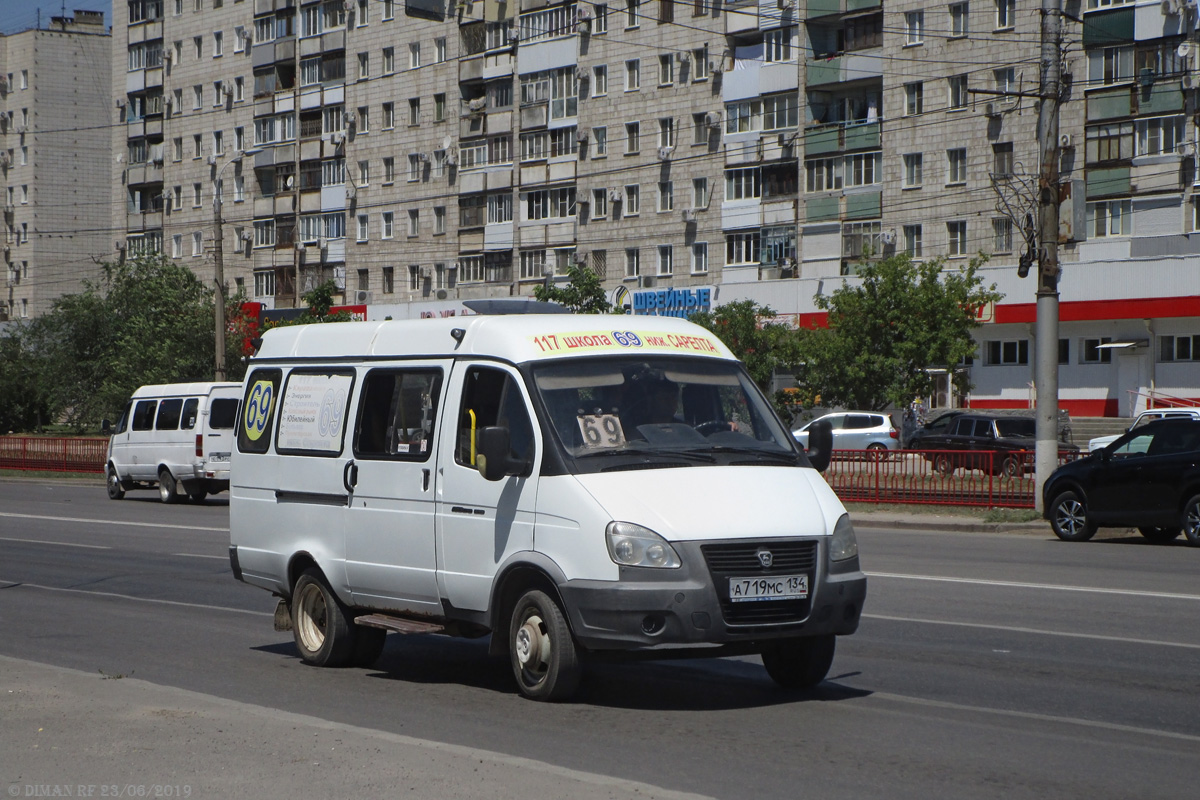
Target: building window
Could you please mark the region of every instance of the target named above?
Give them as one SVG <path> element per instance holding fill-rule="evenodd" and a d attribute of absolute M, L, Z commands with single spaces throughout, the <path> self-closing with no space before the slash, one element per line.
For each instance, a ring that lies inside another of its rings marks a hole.
<path fill-rule="evenodd" d="M 394 212 L 382 212 L 381 217 L 381 238 L 386 240 L 394 237 Z"/>
<path fill-rule="evenodd" d="M 407 213 L 407 229 L 406 233 L 408 237 L 415 237 L 419 235 L 419 209 L 410 209 Z"/>
<path fill-rule="evenodd" d="M 967 152 L 965 148 L 954 148 L 946 151 L 947 155 L 947 184 L 961 184 L 966 182 L 967 176 Z"/>
<path fill-rule="evenodd" d="M 968 75 L 959 75 L 948 77 L 948 105 L 950 110 L 959 110 L 967 108 L 968 98 Z"/>
<path fill-rule="evenodd" d="M 675 139 L 674 122 L 673 118 L 664 118 L 658 120 L 659 127 L 658 140 L 658 146 L 661 148 L 673 148 L 675 145 Z"/>
<path fill-rule="evenodd" d="M 273 297 L 276 291 L 275 282 L 275 273 L 274 269 L 254 271 L 254 293 L 256 297 Z"/>
<path fill-rule="evenodd" d="M 660 212 L 669 212 L 674 209 L 673 192 L 673 183 L 670 181 L 662 181 L 658 183 L 658 206 L 657 210 Z"/>
<path fill-rule="evenodd" d="M 909 116 L 919 115 L 923 113 L 923 82 L 912 82 L 904 85 L 906 102 L 905 109 L 905 114 Z"/>
<path fill-rule="evenodd" d="M 624 276 L 627 278 L 637 278 L 640 274 L 640 250 L 636 248 L 625 248 L 625 271 Z"/>
<path fill-rule="evenodd" d="M 1087 209 L 1088 221 L 1088 230 L 1093 236 L 1098 238 L 1105 237 L 1126 236 L 1131 235 L 1132 203 L 1129 199 L 1088 203 Z"/>
<path fill-rule="evenodd" d="M 1007 93 L 1012 93 L 1017 92 L 1019 88 L 1016 84 L 1016 71 L 1014 67 L 1006 67 L 993 70 L 995 86 L 997 91 Z M 1012 97 L 998 97 L 997 100 L 1008 102 L 1013 102 L 1016 98 Z"/>
<path fill-rule="evenodd" d="M 592 189 L 591 216 L 591 220 L 602 220 L 607 218 L 608 212 L 607 204 L 608 194 L 606 189 Z"/>
<path fill-rule="evenodd" d="M 993 180 L 1007 179 L 1013 175 L 1015 165 L 1013 144 L 1012 142 L 993 144 L 993 169 L 992 176 Z"/>
<path fill-rule="evenodd" d="M 382 117 L 381 124 L 384 129 L 390 129 L 395 127 L 395 118 L 394 103 L 390 102 L 386 102 L 382 104 Z"/>
<path fill-rule="evenodd" d="M 1170 116 L 1135 120 L 1135 156 L 1171 154 L 1176 152 L 1184 141 L 1184 116 Z"/>
<path fill-rule="evenodd" d="M 382 159 L 383 167 L 383 184 L 390 184 L 394 182 L 395 178 L 395 166 L 393 157 L 385 157 Z"/>
<path fill-rule="evenodd" d="M 592 127 L 592 158 L 594 159 L 606 157 L 607 153 L 607 131 L 606 127 Z"/>
<path fill-rule="evenodd" d="M 435 39 L 435 63 L 442 63 L 446 61 L 447 56 L 446 41 L 446 37 L 440 37 Z"/>
<path fill-rule="evenodd" d="M 673 245 L 659 245 L 657 249 L 658 257 L 657 268 L 657 275 L 665 277 L 673 275 Z"/>
<path fill-rule="evenodd" d="M 726 235 L 726 255 L 725 262 L 727 266 L 732 266 L 750 264 L 758 264 L 760 260 L 760 238 L 759 231 L 751 231 L 730 233 Z"/>
<path fill-rule="evenodd" d="M 989 340 L 984 342 L 985 366 L 1012 365 L 1027 365 L 1029 361 L 1029 343 L 1027 339 L 1018 340 Z"/>
<path fill-rule="evenodd" d="M 422 279 L 420 265 L 408 265 L 408 272 L 409 276 L 408 287 L 410 291 L 420 291 Z"/>
<path fill-rule="evenodd" d="M 598 65 L 593 67 L 592 72 L 592 77 L 591 96 L 596 97 L 606 96 L 608 90 L 608 78 L 606 65 Z"/>
<path fill-rule="evenodd" d="M 365 160 L 357 162 L 358 172 L 358 187 L 365 187 L 369 186 L 369 161 Z"/>
<path fill-rule="evenodd" d="M 439 93 L 434 95 L 434 123 L 444 122 L 446 117 L 446 93 Z"/>
<path fill-rule="evenodd" d="M 1100 345 L 1106 344 L 1112 341 L 1111 337 L 1101 337 L 1097 338 L 1086 338 L 1081 340 L 1081 354 L 1079 364 L 1110 364 L 1112 359 L 1112 352 L 1110 348 L 1101 348 Z"/>
<path fill-rule="evenodd" d="M 218 31 L 213 33 L 213 58 L 217 58 L 223 56 L 223 32 Z"/>
<path fill-rule="evenodd" d="M 691 259 L 690 270 L 692 274 L 705 274 L 709 272 L 708 261 L 708 246 L 707 242 L 697 242 L 692 244 L 690 256 Z"/>
<path fill-rule="evenodd" d="M 1131 45 L 1088 49 L 1088 71 L 1089 85 L 1094 86 L 1115 84 L 1131 81 L 1134 76 L 1134 62 L 1135 48 Z"/>
<path fill-rule="evenodd" d="M 704 209 L 708 207 L 709 203 L 709 194 L 708 181 L 707 177 L 693 178 L 692 185 L 692 207 L 698 209 Z"/>
<path fill-rule="evenodd" d="M 635 122 L 625 124 L 626 136 L 626 141 L 625 154 L 637 154 L 640 150 L 640 123 Z"/>
<path fill-rule="evenodd" d="M 194 232 L 192 235 L 192 248 L 191 255 L 194 257 L 203 256 L 203 232 Z"/>
<path fill-rule="evenodd" d="M 640 214 L 640 186 L 637 184 L 624 185 L 623 215 L 627 217 Z"/>
<path fill-rule="evenodd" d="M 918 224 L 906 225 L 903 228 L 903 242 L 904 252 L 913 258 L 921 258 L 923 254 L 922 247 L 922 226 Z"/>
<path fill-rule="evenodd" d="M 390 266 L 382 267 L 381 275 L 382 277 L 382 292 L 385 294 L 393 294 L 395 289 L 394 280 L 394 267 Z"/>
<path fill-rule="evenodd" d="M 632 59 L 625 62 L 625 85 L 624 90 L 628 92 L 640 89 L 640 59 Z"/>
<path fill-rule="evenodd" d="M 1089 126 L 1086 130 L 1086 160 L 1089 165 L 1098 162 L 1129 159 L 1132 155 L 1133 143 L 1133 124 L 1129 122 Z"/>
<path fill-rule="evenodd" d="M 367 241 L 368 237 L 369 226 L 368 215 L 364 214 L 359 214 L 356 219 L 357 225 L 356 229 L 358 242 L 363 242 Z"/>
<path fill-rule="evenodd" d="M 1001 30 L 1012 29 L 1015 25 L 1015 10 L 1016 0 L 995 0 L 996 18 L 996 29 Z"/>
<path fill-rule="evenodd" d="M 593 6 L 594 17 L 592 29 L 593 34 L 596 35 L 607 33 L 607 16 L 608 8 L 607 4 L 597 4 Z"/>
<path fill-rule="evenodd" d="M 395 73 L 395 62 L 394 47 L 382 48 L 382 71 L 384 75 L 389 75 Z"/>
<path fill-rule="evenodd" d="M 761 198 L 761 170 L 756 167 L 751 168 L 725 170 L 725 200 L 728 201 Z"/>
<path fill-rule="evenodd" d="M 709 73 L 708 48 L 704 47 L 692 50 L 692 61 L 693 81 L 703 81 L 708 79 Z"/>
<path fill-rule="evenodd" d="M 363 106 L 357 108 L 357 125 L 358 133 L 363 134 L 369 133 L 370 127 L 369 107 Z"/>
<path fill-rule="evenodd" d="M 1013 251 L 1013 230 L 1012 221 L 1007 218 L 995 218 L 992 220 L 993 230 L 993 252 L 998 253 L 1008 253 Z"/>
<path fill-rule="evenodd" d="M 176 234 L 172 236 L 172 258 L 179 258 L 183 257 L 183 247 L 182 234 Z"/>
<path fill-rule="evenodd" d="M 1190 361 L 1200 361 L 1200 336 L 1194 335 L 1165 335 L 1158 337 L 1158 361 L 1163 362 Z"/>
<path fill-rule="evenodd" d="M 781 28 L 765 31 L 763 35 L 764 49 L 764 59 L 766 63 L 791 62 L 793 58 L 792 40 L 796 29 L 792 27 Z"/>
<path fill-rule="evenodd" d="M 626 8 L 626 24 L 626 29 L 638 27 L 639 23 L 639 5 L 642 0 L 625 0 Z"/>
<path fill-rule="evenodd" d="M 919 153 L 903 154 L 904 174 L 904 188 L 916 188 L 922 186 L 923 154 Z"/>
<path fill-rule="evenodd" d="M 418 69 L 421 65 L 421 47 L 419 42 L 414 42 L 409 45 L 410 62 L 409 67 L 411 69 Z"/>
<path fill-rule="evenodd" d="M 963 256 L 967 254 L 967 224 L 965 220 L 947 221 L 948 251 L 950 256 Z"/>
<path fill-rule="evenodd" d="M 433 231 L 434 235 L 444 235 L 446 231 L 445 221 L 446 217 L 444 205 L 438 207 L 434 207 L 434 229 Z"/>
<path fill-rule="evenodd" d="M 492 194 L 487 197 L 487 224 L 498 224 L 509 223 L 513 221 L 513 212 L 512 193 L 507 192 Z"/>
<path fill-rule="evenodd" d="M 969 34 L 969 4 L 965 2 L 960 3 L 954 3 L 949 6 L 950 26 L 950 38 L 965 37 Z"/>
<path fill-rule="evenodd" d="M 244 102 L 245 98 L 245 79 L 240 76 L 235 78 L 234 85 L 234 102 Z"/>
<path fill-rule="evenodd" d="M 924 25 L 924 12 L 921 10 L 905 12 L 905 33 L 906 37 L 905 42 L 906 45 L 918 45 L 923 43 Z"/>
<path fill-rule="evenodd" d="M 674 84 L 674 56 L 670 54 L 659 55 L 659 66 L 658 83 L 661 87 Z"/>

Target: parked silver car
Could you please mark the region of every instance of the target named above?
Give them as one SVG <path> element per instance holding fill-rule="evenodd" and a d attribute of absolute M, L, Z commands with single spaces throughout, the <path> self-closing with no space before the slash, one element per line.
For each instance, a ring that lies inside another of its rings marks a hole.
<path fill-rule="evenodd" d="M 864 450 L 871 458 L 886 458 L 889 452 L 900 449 L 899 432 L 888 414 L 874 412 L 845 411 L 827 414 L 811 421 L 792 432 L 795 439 L 807 450 L 808 444 L 808 430 L 819 421 L 828 421 L 832 427 L 834 451 L 845 450 Z"/>
<path fill-rule="evenodd" d="M 1172 408 L 1142 411 L 1126 431 L 1131 431 L 1153 421 L 1167 419 L 1200 420 L 1200 408 Z M 1088 443 L 1088 452 L 1093 452 L 1102 449 L 1118 439 L 1123 433 L 1092 438 Z"/>

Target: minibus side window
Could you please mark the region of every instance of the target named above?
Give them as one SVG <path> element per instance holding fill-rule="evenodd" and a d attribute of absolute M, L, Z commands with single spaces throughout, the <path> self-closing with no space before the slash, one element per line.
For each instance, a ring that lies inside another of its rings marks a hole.
<path fill-rule="evenodd" d="M 237 415 L 238 400 L 230 398 L 219 398 L 212 401 L 210 405 L 209 420 L 209 428 L 222 430 L 231 429 L 235 426 Z"/>
<path fill-rule="evenodd" d="M 132 403 L 127 403 L 123 410 L 117 425 L 116 432 L 118 434 L 123 433 L 128 429 L 131 407 Z"/>
<path fill-rule="evenodd" d="M 199 402 L 198 398 L 189 398 L 184 403 L 183 407 L 181 428 L 184 430 L 190 430 L 194 428 L 196 422 L 198 406 Z"/>
<path fill-rule="evenodd" d="M 371 371 L 366 377 L 359 407 L 354 440 L 354 452 L 358 457 L 427 460 L 432 448 L 433 435 L 442 377 L 440 370 L 411 370 L 401 371 L 380 369 Z"/>
<path fill-rule="evenodd" d="M 135 407 L 132 423 L 132 431 L 147 431 L 152 429 L 157 401 L 151 400 L 144 400 L 137 403 Z"/>
<path fill-rule="evenodd" d="M 456 462 L 461 465 L 475 467 L 471 457 L 475 453 L 474 434 L 480 428 L 494 426 L 507 427 L 510 433 L 510 459 L 531 465 L 533 452 L 533 435 L 532 424 L 518 384 L 508 373 L 494 368 L 474 367 L 466 376 L 459 420 L 459 436 L 455 454 Z"/>
<path fill-rule="evenodd" d="M 245 384 L 246 390 L 238 425 L 238 451 L 248 453 L 266 453 L 270 445 L 273 419 L 283 372 L 278 369 L 256 369 L 248 376 Z"/>
<path fill-rule="evenodd" d="M 162 400 L 160 404 L 155 425 L 156 430 L 178 430 L 183 402 L 180 398 Z"/>

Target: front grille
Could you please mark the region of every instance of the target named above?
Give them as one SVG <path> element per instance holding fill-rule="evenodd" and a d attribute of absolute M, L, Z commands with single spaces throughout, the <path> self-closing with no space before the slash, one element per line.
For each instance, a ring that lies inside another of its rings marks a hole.
<path fill-rule="evenodd" d="M 714 583 L 726 623 L 732 625 L 753 625 L 784 624 L 802 621 L 808 617 L 814 585 L 818 546 L 816 541 L 746 542 L 701 545 L 701 549 Z M 728 597 L 730 577 L 749 577 L 806 574 L 809 580 L 809 598 L 798 600 L 746 602 L 732 603 Z M 764 569 L 758 557 L 759 550 L 769 550 L 773 557 L 771 567 Z"/>

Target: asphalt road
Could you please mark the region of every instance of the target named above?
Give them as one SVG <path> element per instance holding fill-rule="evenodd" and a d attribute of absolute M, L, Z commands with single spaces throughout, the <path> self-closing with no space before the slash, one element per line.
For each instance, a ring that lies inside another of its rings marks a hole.
<path fill-rule="evenodd" d="M 232 580 L 226 559 L 228 512 L 223 495 L 203 505 L 162 506 L 154 493 L 132 493 L 122 502 L 107 501 L 102 487 L 0 480 L 0 656 L 112 677 L 125 676 L 215 699 L 235 717 L 265 710 L 413 742 L 488 753 L 563 775 L 591 774 L 672 791 L 727 798 L 802 797 L 1195 797 L 1200 765 L 1200 549 L 1153 545 L 1120 534 L 1073 545 L 1045 536 L 859 529 L 860 552 L 870 578 L 866 614 L 858 634 L 841 639 L 829 680 L 812 693 L 776 690 L 756 658 L 592 665 L 576 702 L 560 705 L 536 704 L 518 696 L 506 662 L 487 658 L 483 642 L 391 635 L 382 660 L 372 669 L 320 670 L 300 664 L 289 635 L 271 629 L 272 597 Z M 34 769 L 34 751 L 13 746 L 0 723 L 0 785 Z M 288 742 L 256 743 L 266 761 L 286 770 Z M 505 797 L 508 772 L 468 796 Z M 245 774 L 242 795 L 282 796 L 268 791 Z M 465 762 L 452 759 L 425 767 L 456 770 Z M 206 741 L 195 739 L 192 756 L 203 761 Z M 0 692 L 12 690 L 0 661 Z M 356 770 L 386 769 L 368 758 Z M 603 796 L 626 796 L 609 786 Z"/>

